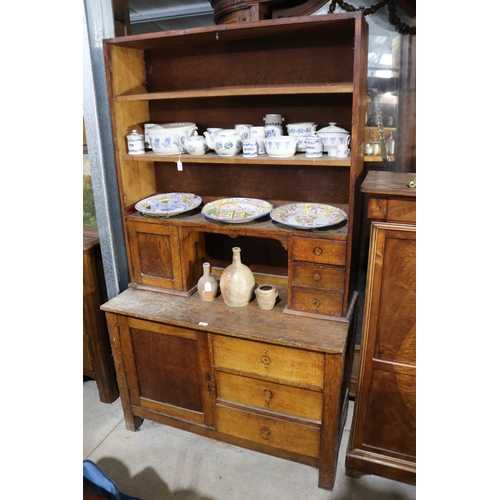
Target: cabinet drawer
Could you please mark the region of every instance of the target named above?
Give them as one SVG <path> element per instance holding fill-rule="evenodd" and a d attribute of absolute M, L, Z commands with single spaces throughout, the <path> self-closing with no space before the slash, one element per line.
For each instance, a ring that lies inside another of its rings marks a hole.
<path fill-rule="evenodd" d="M 224 400 L 275 412 L 321 422 L 323 400 L 322 393 L 305 389 L 287 386 L 264 380 L 259 380 L 218 371 L 216 378 L 218 400 Z"/>
<path fill-rule="evenodd" d="M 342 294 L 312 292 L 300 290 L 293 288 L 290 301 L 291 307 L 294 310 L 334 316 L 342 316 L 342 308 L 344 295 Z"/>
<path fill-rule="evenodd" d="M 232 370 L 241 374 L 247 373 L 278 380 L 284 380 L 291 384 L 301 385 L 307 387 L 323 388 L 324 355 L 320 353 L 301 350 L 221 336 L 214 336 L 213 340 L 215 368 Z"/>
<path fill-rule="evenodd" d="M 346 242 L 316 239 L 297 238 L 293 240 L 292 253 L 292 259 L 295 261 L 299 261 L 344 266 L 346 261 Z"/>
<path fill-rule="evenodd" d="M 312 457 L 318 457 L 320 446 L 320 432 L 319 428 L 255 414 L 246 411 L 242 411 L 217 405 L 216 410 L 216 426 L 218 432 L 260 444 Z"/>
<path fill-rule="evenodd" d="M 345 268 L 341 267 L 330 267 L 318 265 L 301 263 L 295 262 L 292 267 L 292 286 L 299 286 L 335 290 L 343 292 L 345 279 Z"/>

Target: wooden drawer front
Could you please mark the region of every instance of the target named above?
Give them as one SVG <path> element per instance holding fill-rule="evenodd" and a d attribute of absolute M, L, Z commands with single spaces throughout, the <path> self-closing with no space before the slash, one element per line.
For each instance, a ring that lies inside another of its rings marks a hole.
<path fill-rule="evenodd" d="M 345 268 L 341 267 L 329 267 L 325 266 L 299 263 L 293 263 L 292 272 L 292 286 L 301 286 L 315 288 L 334 290 L 343 292 L 345 279 Z"/>
<path fill-rule="evenodd" d="M 369 219 L 380 220 L 384 220 L 394 222 L 416 223 L 416 202 L 414 198 L 406 199 L 389 199 L 385 197 L 371 197 L 368 202 L 368 210 L 367 214 Z"/>
<path fill-rule="evenodd" d="M 269 381 L 253 379 L 217 371 L 216 380 L 218 400 L 224 400 L 271 411 L 321 422 L 323 398 L 321 392 L 304 389 L 277 384 Z"/>
<path fill-rule="evenodd" d="M 247 373 L 278 380 L 284 380 L 291 384 L 300 384 L 307 387 L 323 388 L 324 355 L 320 353 L 288 348 L 279 346 L 221 336 L 214 336 L 213 340 L 214 352 L 214 362 L 216 368 L 228 369 L 242 374 Z"/>
<path fill-rule="evenodd" d="M 297 238 L 293 240 L 292 255 L 292 260 L 297 261 L 344 266 L 346 261 L 346 244 L 345 242 L 316 239 Z"/>
<path fill-rule="evenodd" d="M 324 293 L 304 291 L 293 287 L 290 301 L 291 307 L 294 310 L 314 313 L 335 316 L 342 316 L 343 294 Z"/>
<path fill-rule="evenodd" d="M 318 457 L 320 446 L 320 432 L 319 428 L 268 417 L 217 405 L 216 410 L 216 427 L 218 432 L 260 444 L 312 457 Z"/>

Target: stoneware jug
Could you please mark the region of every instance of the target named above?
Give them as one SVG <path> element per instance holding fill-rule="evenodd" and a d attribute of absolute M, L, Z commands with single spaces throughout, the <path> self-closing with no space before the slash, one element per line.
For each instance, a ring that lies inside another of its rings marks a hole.
<path fill-rule="evenodd" d="M 268 284 L 264 284 L 259 286 L 255 289 L 255 293 L 259 309 L 270 310 L 274 307 L 278 293 L 277 289 L 273 286 Z"/>
<path fill-rule="evenodd" d="M 197 287 L 200 298 L 204 301 L 211 301 L 215 299 L 217 295 L 218 289 L 218 283 L 211 271 L 210 263 L 206 262 L 203 265 L 203 274 L 199 279 Z"/>
<path fill-rule="evenodd" d="M 220 281 L 220 287 L 222 296 L 225 304 L 231 307 L 242 307 L 248 305 L 252 298 L 255 285 L 255 279 L 251 270 L 241 262 L 241 249 L 238 247 L 233 247 L 233 259 L 232 264 L 227 267 L 222 273 Z"/>

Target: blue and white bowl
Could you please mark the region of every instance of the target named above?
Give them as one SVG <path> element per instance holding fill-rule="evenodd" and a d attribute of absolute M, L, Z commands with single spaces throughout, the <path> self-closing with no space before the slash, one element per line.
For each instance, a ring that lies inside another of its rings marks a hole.
<path fill-rule="evenodd" d="M 266 138 L 265 143 L 267 154 L 271 157 L 277 157 L 281 158 L 288 157 L 292 157 L 296 152 L 298 142 L 296 137 L 286 136 L 276 136 L 278 137 Z"/>
<path fill-rule="evenodd" d="M 316 131 L 317 124 L 310 122 L 302 122 L 300 123 L 294 123 L 286 125 L 288 133 L 288 135 L 295 136 L 301 136 L 313 133 Z"/>

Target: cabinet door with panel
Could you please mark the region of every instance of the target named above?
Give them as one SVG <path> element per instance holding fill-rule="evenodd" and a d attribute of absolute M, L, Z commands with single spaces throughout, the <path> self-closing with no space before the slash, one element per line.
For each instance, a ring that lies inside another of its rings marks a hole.
<path fill-rule="evenodd" d="M 353 419 L 346 461 L 346 474 L 354 476 L 373 474 L 412 484 L 416 483 L 416 250 L 415 191 L 407 189 L 406 184 L 414 175 L 385 172 L 371 172 L 364 185 L 369 195 L 368 216 L 372 218 L 366 291 L 361 348 L 360 367 Z"/>
<path fill-rule="evenodd" d="M 213 393 L 212 375 L 206 334 L 186 328 L 121 316 L 117 319 L 117 329 L 113 329 L 114 349 L 123 366 L 122 381 L 126 388 L 126 415 L 132 406 L 137 410 L 136 415 L 141 417 L 141 409 L 151 411 L 200 425 L 209 426 L 213 424 L 212 419 L 211 401 Z M 132 418 L 127 418 L 127 427 L 135 430 L 137 426 Z"/>

